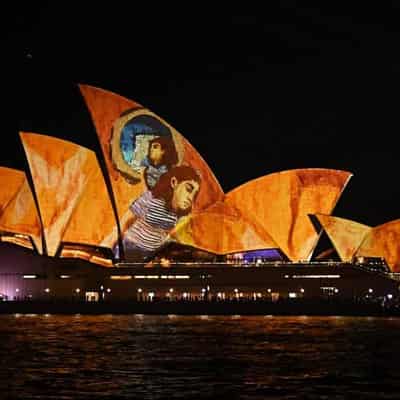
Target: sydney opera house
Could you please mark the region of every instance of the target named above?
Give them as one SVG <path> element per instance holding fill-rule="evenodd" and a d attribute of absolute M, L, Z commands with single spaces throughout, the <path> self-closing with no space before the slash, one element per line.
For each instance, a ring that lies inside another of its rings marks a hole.
<path fill-rule="evenodd" d="M 10 300 L 42 299 L 119 300 L 152 300 L 156 298 L 183 299 L 258 299 L 342 297 L 347 298 L 371 296 L 397 298 L 398 286 L 396 274 L 400 269 L 400 220 L 372 227 L 331 215 L 352 174 L 346 171 L 318 168 L 298 169 L 269 174 L 242 185 L 225 194 L 210 168 L 189 142 L 167 122 L 139 104 L 108 91 L 81 84 L 80 89 L 92 117 L 102 150 L 100 154 L 72 142 L 31 132 L 19 132 L 29 168 L 26 172 L 0 166 L 0 297 Z M 330 240 L 332 251 L 315 254 L 321 237 Z"/>

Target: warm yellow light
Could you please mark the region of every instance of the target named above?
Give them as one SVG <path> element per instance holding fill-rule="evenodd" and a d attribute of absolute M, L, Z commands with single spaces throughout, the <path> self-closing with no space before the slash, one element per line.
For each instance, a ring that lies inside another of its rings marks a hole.
<path fill-rule="evenodd" d="M 110 278 L 112 280 L 128 280 L 132 279 L 132 276 L 130 275 L 111 275 Z"/>

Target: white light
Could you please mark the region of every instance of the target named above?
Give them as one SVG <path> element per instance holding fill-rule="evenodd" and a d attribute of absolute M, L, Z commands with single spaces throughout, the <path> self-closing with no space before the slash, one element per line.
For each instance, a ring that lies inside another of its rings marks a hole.
<path fill-rule="evenodd" d="M 304 288 L 301 288 L 300 291 L 302 293 L 306 292 L 305 291 Z"/>
<path fill-rule="evenodd" d="M 18 292 L 19 292 L 19 288 L 16 288 L 15 291 Z"/>
<path fill-rule="evenodd" d="M 388 294 L 387 297 L 388 299 L 392 299 L 393 297 L 393 295 L 392 294 Z"/>
<path fill-rule="evenodd" d="M 100 287 L 100 290 L 104 290 L 104 286 L 102 284 Z"/>
<path fill-rule="evenodd" d="M 201 293 L 203 293 L 207 292 L 206 291 L 205 287 L 204 289 L 203 287 L 201 291 L 203 292 Z"/>
<path fill-rule="evenodd" d="M 289 278 L 289 275 L 285 275 L 284 278 Z"/>
<path fill-rule="evenodd" d="M 175 290 L 172 288 L 170 288 L 169 291 L 171 293 Z"/>
<path fill-rule="evenodd" d="M 186 299 L 188 295 L 185 291 L 183 294 L 183 298 L 185 298 Z"/>
<path fill-rule="evenodd" d="M 238 293 L 238 289 L 236 287 L 234 290 L 235 293 Z"/>
<path fill-rule="evenodd" d="M 45 290 L 46 293 L 49 293 L 50 291 L 49 287 L 48 289 L 47 287 Z"/>
<path fill-rule="evenodd" d="M 297 296 L 297 294 L 293 292 L 290 292 L 289 294 L 289 298 L 296 298 Z"/>
<path fill-rule="evenodd" d="M 222 296 L 222 295 L 219 291 L 217 294 L 218 299 L 219 298 L 223 297 Z"/>
<path fill-rule="evenodd" d="M 330 279 L 337 279 L 341 278 L 341 275 L 293 275 L 292 278 L 297 279 L 325 279 L 323 278 Z M 290 276 L 286 275 L 285 274 L 285 278 L 287 278 Z"/>
<path fill-rule="evenodd" d="M 369 288 L 368 291 L 369 293 L 373 293 L 373 289 L 371 288 Z"/>
<path fill-rule="evenodd" d="M 140 288 L 136 291 L 138 291 L 138 293 L 142 293 L 142 289 Z"/>
<path fill-rule="evenodd" d="M 62 279 L 66 279 L 70 278 L 70 275 L 60 275 L 61 280 Z"/>
<path fill-rule="evenodd" d="M 23 278 L 26 279 L 34 279 L 38 277 L 35 275 L 23 275 Z"/>
<path fill-rule="evenodd" d="M 339 289 L 335 288 L 334 291 L 336 293 L 340 292 L 339 291 Z"/>
<path fill-rule="evenodd" d="M 111 292 L 111 289 L 109 288 L 108 287 L 106 291 L 109 293 Z"/>
<path fill-rule="evenodd" d="M 266 292 L 271 293 L 271 289 L 270 288 L 266 290 L 268 291 Z"/>
<path fill-rule="evenodd" d="M 80 288 L 76 288 L 75 291 L 76 293 L 80 293 Z"/>

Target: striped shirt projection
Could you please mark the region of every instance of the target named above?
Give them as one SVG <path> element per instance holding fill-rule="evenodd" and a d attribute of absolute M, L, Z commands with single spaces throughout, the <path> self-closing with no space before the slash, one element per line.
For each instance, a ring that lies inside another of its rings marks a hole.
<path fill-rule="evenodd" d="M 130 209 L 138 218 L 126 233 L 125 240 L 135 244 L 139 248 L 148 251 L 155 251 L 164 243 L 168 236 L 168 231 L 172 229 L 177 223 L 178 217 L 174 212 L 167 209 L 165 200 L 154 198 L 151 192 L 147 191 L 131 205 Z"/>

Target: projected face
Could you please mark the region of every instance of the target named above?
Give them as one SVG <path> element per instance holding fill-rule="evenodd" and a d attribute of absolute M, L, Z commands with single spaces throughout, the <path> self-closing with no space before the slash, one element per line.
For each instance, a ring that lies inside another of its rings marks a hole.
<path fill-rule="evenodd" d="M 200 187 L 199 183 L 194 180 L 186 180 L 179 183 L 175 177 L 171 179 L 171 185 L 173 189 L 173 193 L 171 201 L 171 205 L 172 209 L 176 212 L 185 212 L 191 209 L 196 196 L 199 191 Z"/>
<path fill-rule="evenodd" d="M 178 156 L 173 135 L 169 127 L 153 115 L 145 114 L 140 114 L 134 112 L 131 118 L 124 116 L 114 124 L 113 136 L 111 140 L 111 150 L 112 160 L 117 170 L 131 183 L 138 183 L 144 175 L 146 185 L 150 189 L 154 187 L 160 176 L 166 172 L 173 166 L 178 164 Z"/>
<path fill-rule="evenodd" d="M 161 164 L 165 154 L 165 149 L 162 148 L 161 143 L 156 142 L 152 142 L 150 146 L 149 151 L 149 159 L 151 163 L 155 166 L 156 166 Z"/>

